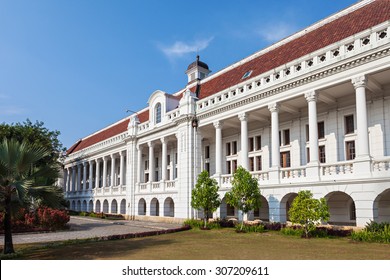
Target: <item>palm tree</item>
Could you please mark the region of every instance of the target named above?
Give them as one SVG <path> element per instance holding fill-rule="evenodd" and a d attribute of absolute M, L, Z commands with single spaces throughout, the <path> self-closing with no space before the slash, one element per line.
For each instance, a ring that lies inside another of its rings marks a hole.
<path fill-rule="evenodd" d="M 62 195 L 61 189 L 54 185 L 55 179 L 59 177 L 59 165 L 53 164 L 37 164 L 41 159 L 49 155 L 50 151 L 40 146 L 24 142 L 19 142 L 14 139 L 8 139 L 4 138 L 0 145 L 0 195 L 1 207 L 4 212 L 4 254 L 14 253 L 12 238 L 11 221 L 13 206 L 18 206 L 31 204 L 33 198 L 35 203 L 43 203 L 49 206 L 57 207 L 61 203 Z"/>

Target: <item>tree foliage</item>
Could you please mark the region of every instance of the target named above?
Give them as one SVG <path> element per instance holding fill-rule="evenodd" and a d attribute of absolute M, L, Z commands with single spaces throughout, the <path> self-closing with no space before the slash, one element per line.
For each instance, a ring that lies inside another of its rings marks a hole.
<path fill-rule="evenodd" d="M 207 171 L 202 171 L 199 175 L 195 187 L 192 191 L 191 202 L 191 206 L 195 209 L 203 211 L 204 223 L 204 227 L 207 227 L 207 222 L 209 218 L 209 214 L 217 210 L 221 203 L 221 199 L 219 197 L 218 190 L 219 188 L 216 180 L 210 177 Z"/>
<path fill-rule="evenodd" d="M 258 182 L 247 170 L 240 166 L 236 171 L 233 176 L 232 184 L 232 188 L 226 195 L 226 202 L 240 210 L 245 214 L 257 208 L 261 208 L 261 196 L 258 184 Z M 242 229 L 243 225 L 243 220 L 240 228 Z"/>
<path fill-rule="evenodd" d="M 36 204 L 59 207 L 63 199 L 63 194 L 61 189 L 54 185 L 55 180 L 59 177 L 60 166 L 57 161 L 53 162 L 49 161 L 45 164 L 37 164 L 43 159 L 50 156 L 51 150 L 38 144 L 31 144 L 25 141 L 21 142 L 15 139 L 10 139 L 4 138 L 0 145 L 0 199 L 2 211 L 4 211 L 4 230 L 5 234 L 4 243 L 4 253 L 6 254 L 14 252 L 12 240 L 11 223 L 13 204 L 22 205 L 31 205 L 32 201 Z"/>
<path fill-rule="evenodd" d="M 0 124 L 0 141 L 4 138 L 10 139 L 14 139 L 20 142 L 25 142 L 43 147 L 49 152 L 46 156 L 39 160 L 36 164 L 40 164 L 55 163 L 60 158 L 63 151 L 65 150 L 62 144 L 58 138 L 60 134 L 60 132 L 56 130 L 52 131 L 45 127 L 43 122 L 39 121 L 33 123 L 28 119 L 22 123 L 9 124 L 3 123 Z"/>
<path fill-rule="evenodd" d="M 313 194 L 309 191 L 300 191 L 297 196 L 293 201 L 291 207 L 289 211 L 289 215 L 291 222 L 302 225 L 304 229 L 306 238 L 310 235 L 308 234 L 315 229 L 317 225 L 324 221 L 324 222 L 328 221 L 330 215 L 328 207 L 326 202 L 324 198 L 318 199 L 313 199 Z"/>

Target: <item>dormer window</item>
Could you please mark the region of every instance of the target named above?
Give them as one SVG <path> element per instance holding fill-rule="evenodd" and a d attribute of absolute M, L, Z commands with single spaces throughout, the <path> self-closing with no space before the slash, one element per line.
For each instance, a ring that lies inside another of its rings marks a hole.
<path fill-rule="evenodd" d="M 161 103 L 157 103 L 155 107 L 155 124 L 157 124 L 161 122 Z"/>
<path fill-rule="evenodd" d="M 248 71 L 245 73 L 244 74 L 242 77 L 242 79 L 246 79 L 246 78 L 250 77 L 251 73 L 252 75 L 252 70 Z"/>

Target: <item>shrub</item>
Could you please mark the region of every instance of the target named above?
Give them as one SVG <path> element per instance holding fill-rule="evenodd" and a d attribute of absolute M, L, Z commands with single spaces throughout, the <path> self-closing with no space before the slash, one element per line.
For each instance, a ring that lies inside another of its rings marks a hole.
<path fill-rule="evenodd" d="M 204 228 L 204 223 L 202 220 L 194 219 L 189 219 L 184 221 L 184 225 L 189 226 L 192 228 Z M 206 228 L 212 229 L 216 229 L 221 228 L 219 221 L 212 221 L 208 223 Z"/>
<path fill-rule="evenodd" d="M 236 231 L 239 232 L 252 232 L 261 233 L 265 231 L 264 226 L 260 224 L 255 225 L 245 224 L 244 222 L 244 225 L 241 225 L 237 224 L 236 227 Z"/>
<path fill-rule="evenodd" d="M 379 223 L 374 221 L 370 221 L 370 223 L 367 223 L 365 227 L 366 230 L 370 232 L 379 232 L 384 230 L 386 226 L 389 226 L 390 224 L 390 223 L 386 222 L 383 222 Z"/>
<path fill-rule="evenodd" d="M 300 238 L 303 234 L 304 236 L 304 230 L 302 228 L 286 227 L 280 230 L 282 234 L 286 235 L 295 236 L 300 236 Z"/>
<path fill-rule="evenodd" d="M 377 225 L 373 226 L 370 224 L 364 229 L 360 231 L 352 232 L 351 236 L 352 240 L 358 241 L 371 242 L 386 243 L 390 243 L 390 225 L 386 223 L 383 224 L 385 225 Z"/>
<path fill-rule="evenodd" d="M 277 222 L 272 222 L 270 223 L 265 223 L 264 226 L 265 230 L 267 230 L 280 231 L 283 227 L 284 229 L 285 225 L 281 223 Z"/>

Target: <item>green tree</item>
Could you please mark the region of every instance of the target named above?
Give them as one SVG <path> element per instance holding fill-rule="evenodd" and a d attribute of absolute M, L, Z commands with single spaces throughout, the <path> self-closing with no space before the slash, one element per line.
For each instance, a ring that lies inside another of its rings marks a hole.
<path fill-rule="evenodd" d="M 216 179 L 210 178 L 209 173 L 205 170 L 200 173 L 197 180 L 195 187 L 192 191 L 191 202 L 191 206 L 195 209 L 203 211 L 204 223 L 204 227 L 207 228 L 207 222 L 209 218 L 209 214 L 217 210 L 221 203 L 218 192 L 219 188 Z"/>
<path fill-rule="evenodd" d="M 20 142 L 14 139 L 8 139 L 4 138 L 0 145 L 0 195 L 1 209 L 4 213 L 4 229 L 5 233 L 4 244 L 4 254 L 14 253 L 11 224 L 13 204 L 26 205 L 31 204 L 31 198 L 35 198 L 35 202 L 41 202 L 48 206 L 58 207 L 63 199 L 62 190 L 52 184 L 59 175 L 60 165 L 56 162 L 44 165 L 37 165 L 38 162 L 49 155 L 51 151 L 46 148 L 36 144 L 31 144 L 27 142 Z"/>
<path fill-rule="evenodd" d="M 240 210 L 245 214 L 257 208 L 261 208 L 261 196 L 258 184 L 258 182 L 247 170 L 240 166 L 236 171 L 233 176 L 232 184 L 232 188 L 226 195 L 226 202 Z M 241 229 L 242 231 L 244 221 L 242 221 Z"/>
<path fill-rule="evenodd" d="M 50 152 L 43 158 L 39 160 L 36 164 L 40 165 L 41 164 L 54 163 L 58 161 L 61 157 L 62 153 L 65 149 L 59 139 L 60 132 L 56 130 L 52 131 L 45 127 L 43 122 L 39 121 L 33 123 L 28 119 L 21 123 L 10 124 L 2 123 L 0 125 L 0 141 L 4 138 L 10 139 L 14 139 L 20 142 L 26 142 L 38 145 L 44 148 Z"/>
<path fill-rule="evenodd" d="M 322 221 L 327 222 L 330 216 L 327 204 L 324 198 L 318 199 L 313 199 L 313 194 L 309 191 L 299 191 L 297 197 L 293 201 L 291 207 L 289 211 L 289 216 L 292 223 L 299 224 L 303 226 L 306 238 L 308 238 L 310 232 L 314 230 L 318 224 Z"/>

